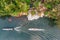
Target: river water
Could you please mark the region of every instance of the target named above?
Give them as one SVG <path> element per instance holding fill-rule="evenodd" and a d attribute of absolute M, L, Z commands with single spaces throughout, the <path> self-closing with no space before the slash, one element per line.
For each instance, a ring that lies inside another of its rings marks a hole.
<path fill-rule="evenodd" d="M 28 22 L 27 17 L 23 17 L 19 18 L 11 17 L 11 20 L 13 21 L 8 21 L 8 18 L 4 19 L 0 19 L 0 40 L 60 40 L 60 29 L 58 29 L 56 25 L 53 24 L 51 20 L 45 17 L 37 19 L 38 20 L 29 21 Z M 1 29 L 5 27 L 13 27 L 11 28 L 17 27 L 21 27 L 21 30 L 19 31 L 14 31 L 16 30 L 10 31 L 5 31 Z M 26 30 L 29 28 L 36 28 L 45 29 L 45 31 L 30 31 Z"/>

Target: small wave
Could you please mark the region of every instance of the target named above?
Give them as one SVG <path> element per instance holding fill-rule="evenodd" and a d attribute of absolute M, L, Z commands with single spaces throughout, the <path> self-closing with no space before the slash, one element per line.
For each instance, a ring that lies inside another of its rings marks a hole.
<path fill-rule="evenodd" d="M 45 29 L 41 29 L 35 28 L 30 28 L 27 30 L 32 31 L 45 31 Z"/>
<path fill-rule="evenodd" d="M 20 32 L 21 31 L 21 27 L 19 26 L 20 27 L 15 27 L 14 30 Z"/>

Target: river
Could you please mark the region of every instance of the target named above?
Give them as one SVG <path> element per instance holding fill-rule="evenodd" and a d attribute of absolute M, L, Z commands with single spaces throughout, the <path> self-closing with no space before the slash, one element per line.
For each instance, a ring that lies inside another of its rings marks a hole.
<path fill-rule="evenodd" d="M 11 18 L 12 21 L 8 21 L 8 18 L 4 19 L 1 19 L 0 17 L 0 40 L 60 40 L 60 29 L 56 28 L 58 27 L 52 23 L 52 21 L 45 17 L 37 19 L 38 20 L 29 21 L 28 22 L 27 17 L 22 17 L 18 18 L 12 17 Z M 14 31 L 16 30 L 10 31 L 5 31 L 1 29 L 5 27 L 13 27 L 11 28 L 17 27 L 21 27 L 21 31 Z M 29 28 L 36 28 L 45 29 L 45 31 L 30 31 L 26 30 Z"/>

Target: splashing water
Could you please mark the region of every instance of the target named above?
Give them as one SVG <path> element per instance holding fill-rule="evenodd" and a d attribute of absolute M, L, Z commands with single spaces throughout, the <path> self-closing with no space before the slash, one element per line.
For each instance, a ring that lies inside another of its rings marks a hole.
<path fill-rule="evenodd" d="M 31 31 L 47 31 L 45 29 L 33 28 L 29 28 L 26 30 Z M 14 30 L 19 32 L 22 31 L 21 27 L 18 27 L 14 28 Z M 23 31 L 25 31 L 24 29 Z"/>
<path fill-rule="evenodd" d="M 34 28 L 30 28 L 27 30 L 32 31 L 45 31 L 45 29 Z"/>
<path fill-rule="evenodd" d="M 42 11 L 40 17 L 37 12 L 35 15 L 32 15 L 29 11 L 28 17 L 27 15 L 28 20 L 34 20 L 39 19 L 39 18 L 44 16 L 44 13 Z"/>
<path fill-rule="evenodd" d="M 27 16 L 28 20 L 34 20 L 39 18 L 41 16 L 35 15 L 32 16 L 32 14 L 30 14 Z"/>
<path fill-rule="evenodd" d="M 21 27 L 17 27 L 15 28 L 14 29 L 14 30 L 19 32 L 20 30 L 21 32 Z"/>

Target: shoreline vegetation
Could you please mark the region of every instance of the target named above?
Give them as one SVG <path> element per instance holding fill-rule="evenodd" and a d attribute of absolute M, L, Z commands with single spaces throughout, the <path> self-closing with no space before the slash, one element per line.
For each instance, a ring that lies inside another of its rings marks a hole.
<path fill-rule="evenodd" d="M 31 16 L 34 16 L 35 17 L 34 15 L 37 15 L 41 17 L 45 16 L 49 18 L 56 19 L 59 20 L 59 16 L 60 16 L 60 9 L 59 9 L 60 8 L 60 0 L 0 0 L 0 17 L 4 18 L 4 17 L 10 17 L 11 16 L 17 17 L 17 18 L 23 15 L 26 15 L 27 16 L 29 15 L 29 13 L 31 14 Z M 30 10 L 31 10 L 31 11 Z M 30 11 L 30 12 L 29 12 Z M 31 17 L 32 18 L 32 17 Z"/>

